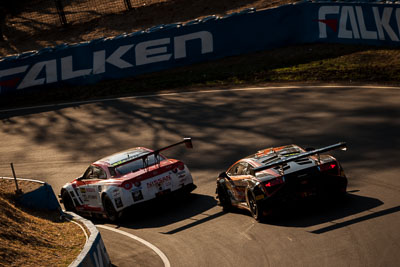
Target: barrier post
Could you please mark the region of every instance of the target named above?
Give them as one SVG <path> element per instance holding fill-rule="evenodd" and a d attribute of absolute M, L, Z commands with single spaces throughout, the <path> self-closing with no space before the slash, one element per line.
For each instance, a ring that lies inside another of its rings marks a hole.
<path fill-rule="evenodd" d="M 67 22 L 67 21 L 61 0 L 55 0 L 55 3 L 58 15 L 59 15 L 60 21 L 62 25 L 62 26 L 66 27 L 68 23 Z"/>
<path fill-rule="evenodd" d="M 13 163 L 10 163 L 14 179 L 16 187 L 16 191 L 14 192 L 18 195 L 21 195 L 22 194 L 22 190 L 20 188 L 19 190 L 18 183 L 16 177 L 14 168 Z"/>
<path fill-rule="evenodd" d="M 132 10 L 132 6 L 130 0 L 124 0 L 125 5 L 127 9 L 128 10 Z"/>

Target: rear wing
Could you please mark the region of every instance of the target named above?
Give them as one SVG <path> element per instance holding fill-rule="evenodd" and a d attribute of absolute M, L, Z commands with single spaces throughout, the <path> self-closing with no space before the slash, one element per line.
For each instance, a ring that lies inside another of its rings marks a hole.
<path fill-rule="evenodd" d="M 258 167 L 253 169 L 254 173 L 258 172 L 278 166 L 281 166 L 286 163 L 289 162 L 314 155 L 318 155 L 325 152 L 337 149 L 345 150 L 347 149 L 347 145 L 344 141 L 339 143 L 335 144 L 318 149 L 315 149 L 311 151 L 305 152 L 292 156 L 286 158 L 281 160 L 272 162 L 268 164 Z"/>
<path fill-rule="evenodd" d="M 176 143 L 154 151 L 150 152 L 138 157 L 130 159 L 126 161 L 116 164 L 115 164 L 111 167 L 116 167 L 124 165 L 134 161 L 141 160 L 143 160 L 144 167 L 146 167 L 149 165 L 148 164 L 147 160 L 149 156 L 154 155 L 157 162 L 155 163 L 158 164 L 160 159 L 158 156 L 160 153 L 161 152 L 176 146 L 183 144 L 188 148 L 193 148 L 193 146 L 192 141 L 190 137 L 187 138 L 183 138 L 183 141 Z"/>

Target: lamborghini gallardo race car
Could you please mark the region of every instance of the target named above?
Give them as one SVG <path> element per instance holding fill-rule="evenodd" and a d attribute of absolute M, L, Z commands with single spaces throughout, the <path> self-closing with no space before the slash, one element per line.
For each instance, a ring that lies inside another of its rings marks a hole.
<path fill-rule="evenodd" d="M 95 162 L 90 165 L 81 177 L 75 179 L 71 182 L 64 185 L 61 190 L 60 198 L 66 210 L 90 215 L 101 216 L 105 215 L 109 220 L 114 221 L 120 217 L 122 211 L 128 207 L 163 196 L 167 196 L 171 193 L 189 193 L 197 187 L 194 184 L 190 171 L 184 163 L 175 159 L 168 159 L 159 152 L 181 144 L 185 144 L 187 148 L 193 148 L 191 138 L 184 138 L 184 140 L 177 143 L 154 151 L 143 147 L 137 147 L 108 156 Z"/>
<path fill-rule="evenodd" d="M 225 172 L 221 173 L 217 179 L 217 185 L 216 192 L 219 204 L 225 212 L 235 207 L 249 210 L 252 216 L 258 221 L 267 215 L 271 214 L 275 208 L 283 206 L 290 203 L 295 203 L 299 200 L 321 197 L 324 198 L 331 198 L 346 195 L 347 179 L 341 166 L 337 159 L 329 155 L 322 155 L 322 153 L 336 149 L 346 150 L 346 143 L 342 143 L 344 142 L 317 149 L 310 148 L 306 150 L 296 145 L 289 145 L 265 149 L 238 161 L 234 164 Z"/>

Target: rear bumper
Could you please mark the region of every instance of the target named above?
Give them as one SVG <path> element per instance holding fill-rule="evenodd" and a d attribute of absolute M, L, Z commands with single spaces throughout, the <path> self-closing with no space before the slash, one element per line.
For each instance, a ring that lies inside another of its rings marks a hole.
<path fill-rule="evenodd" d="M 186 185 L 182 188 L 178 190 L 180 190 L 184 192 L 189 193 L 195 190 L 198 187 L 193 183 L 191 183 Z"/>
<path fill-rule="evenodd" d="M 346 176 L 325 176 L 321 177 L 317 177 L 317 180 L 306 183 L 298 182 L 298 181 L 286 184 L 271 196 L 260 200 L 259 204 L 263 207 L 268 208 L 280 207 L 286 205 L 297 204 L 303 201 L 314 200 L 334 200 L 346 194 L 347 184 L 348 182 Z"/>

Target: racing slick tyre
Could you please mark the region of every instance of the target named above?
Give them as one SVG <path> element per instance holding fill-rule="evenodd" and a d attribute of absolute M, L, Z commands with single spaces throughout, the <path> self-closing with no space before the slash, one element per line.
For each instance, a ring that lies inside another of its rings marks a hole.
<path fill-rule="evenodd" d="M 260 206 L 257 202 L 255 198 L 254 194 L 252 191 L 248 190 L 247 193 L 247 204 L 251 213 L 252 217 L 256 220 L 260 222 L 263 218 L 263 212 Z"/>
<path fill-rule="evenodd" d="M 232 206 L 231 201 L 229 195 L 226 190 L 224 186 L 222 185 L 218 185 L 217 188 L 217 193 L 220 205 L 223 209 L 223 211 L 228 212 L 232 209 Z"/>
<path fill-rule="evenodd" d="M 103 204 L 104 210 L 108 219 L 112 222 L 116 222 L 119 218 L 119 212 L 116 211 L 112 202 L 110 198 L 106 195 L 103 198 Z"/>
<path fill-rule="evenodd" d="M 66 211 L 70 211 L 76 213 L 76 209 L 74 205 L 73 201 L 69 194 L 65 189 L 62 193 L 61 197 L 63 202 L 64 207 Z"/>

